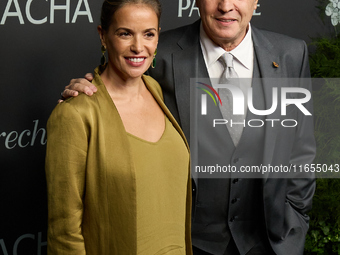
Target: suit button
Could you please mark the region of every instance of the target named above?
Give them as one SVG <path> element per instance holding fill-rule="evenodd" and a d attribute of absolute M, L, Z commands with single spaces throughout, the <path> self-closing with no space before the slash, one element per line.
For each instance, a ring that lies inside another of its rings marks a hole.
<path fill-rule="evenodd" d="M 195 192 L 195 188 L 193 188 L 192 191 Z"/>
<path fill-rule="evenodd" d="M 230 220 L 230 222 L 234 222 L 238 217 L 239 216 L 233 216 Z"/>
<path fill-rule="evenodd" d="M 239 158 L 236 158 L 232 161 L 235 163 L 237 163 L 239 160 Z"/>
<path fill-rule="evenodd" d="M 233 182 L 234 184 L 238 182 L 240 180 L 237 178 L 233 180 Z"/>
<path fill-rule="evenodd" d="M 235 199 L 232 199 L 231 203 L 234 204 L 239 200 L 237 198 L 233 198 Z"/>

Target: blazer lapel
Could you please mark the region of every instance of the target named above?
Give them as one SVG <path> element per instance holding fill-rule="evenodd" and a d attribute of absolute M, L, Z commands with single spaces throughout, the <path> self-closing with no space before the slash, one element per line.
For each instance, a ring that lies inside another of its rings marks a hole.
<path fill-rule="evenodd" d="M 173 60 L 173 64 L 175 88 L 175 92 L 176 100 L 178 108 L 181 126 L 186 136 L 188 141 L 190 140 L 190 93 L 190 78 L 209 78 L 208 74 L 201 50 L 200 43 L 199 34 L 200 20 L 194 23 L 190 26 L 186 32 L 178 42 L 178 46 L 182 49 L 172 54 Z"/>
<path fill-rule="evenodd" d="M 176 102 L 178 107 L 179 117 L 182 129 L 190 145 L 191 151 L 191 164 L 193 167 L 195 160 L 193 155 L 197 155 L 196 147 L 197 149 L 198 144 L 193 145 L 190 139 L 190 82 L 190 78 L 208 78 L 209 76 L 203 57 L 200 45 L 199 29 L 200 27 L 200 19 L 188 27 L 187 31 L 186 31 L 178 42 L 180 50 L 172 54 L 174 75 L 175 91 Z M 196 184 L 196 189 L 198 185 L 197 177 L 192 170 L 192 177 Z"/>
<path fill-rule="evenodd" d="M 280 57 L 274 51 L 274 47 L 263 34 L 259 30 L 252 26 L 252 37 L 256 56 L 262 81 L 265 101 L 266 109 L 270 108 L 272 104 L 272 99 L 273 93 L 272 89 L 274 84 L 280 91 L 280 85 L 277 78 L 283 77 L 281 71 L 279 67 L 280 61 Z M 278 132 L 276 128 L 271 126 L 273 122 L 266 122 L 266 127 L 264 145 L 264 149 L 263 164 L 270 164 L 272 160 L 275 145 Z M 266 119 L 280 119 L 280 111 L 276 110 L 275 112 L 267 116 Z M 275 84 L 273 83 L 274 79 L 270 79 L 275 77 Z"/>

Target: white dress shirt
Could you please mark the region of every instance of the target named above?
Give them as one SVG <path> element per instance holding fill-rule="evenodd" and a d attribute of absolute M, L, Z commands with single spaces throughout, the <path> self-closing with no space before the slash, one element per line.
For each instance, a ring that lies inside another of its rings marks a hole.
<path fill-rule="evenodd" d="M 254 63 L 253 65 L 254 58 L 254 54 L 253 41 L 251 35 L 251 27 L 250 23 L 246 35 L 239 45 L 230 52 L 234 58 L 233 65 L 234 63 L 234 69 L 238 75 L 239 78 L 247 78 L 240 81 L 240 87 L 243 92 L 245 96 L 245 109 L 247 109 L 247 100 L 248 88 L 250 88 L 252 83 L 253 71 Z M 218 60 L 226 51 L 222 48 L 214 43 L 207 35 L 204 30 L 201 23 L 200 30 L 200 43 L 203 55 L 203 56 L 213 88 L 215 84 L 217 84 L 224 70 L 222 63 Z"/>

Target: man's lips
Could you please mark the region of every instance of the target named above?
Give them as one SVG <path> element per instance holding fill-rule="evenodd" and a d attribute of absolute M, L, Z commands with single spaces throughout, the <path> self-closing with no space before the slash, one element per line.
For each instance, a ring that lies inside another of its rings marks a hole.
<path fill-rule="evenodd" d="M 224 23 L 228 23 L 232 22 L 237 21 L 237 19 L 231 18 L 214 18 L 218 21 Z"/>

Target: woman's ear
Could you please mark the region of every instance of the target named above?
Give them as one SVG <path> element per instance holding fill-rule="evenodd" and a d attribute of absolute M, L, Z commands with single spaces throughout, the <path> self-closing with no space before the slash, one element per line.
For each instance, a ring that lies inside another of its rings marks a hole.
<path fill-rule="evenodd" d="M 105 33 L 101 26 L 99 25 L 98 24 L 97 30 L 100 37 L 101 43 L 102 45 L 106 47 L 105 40 Z"/>

